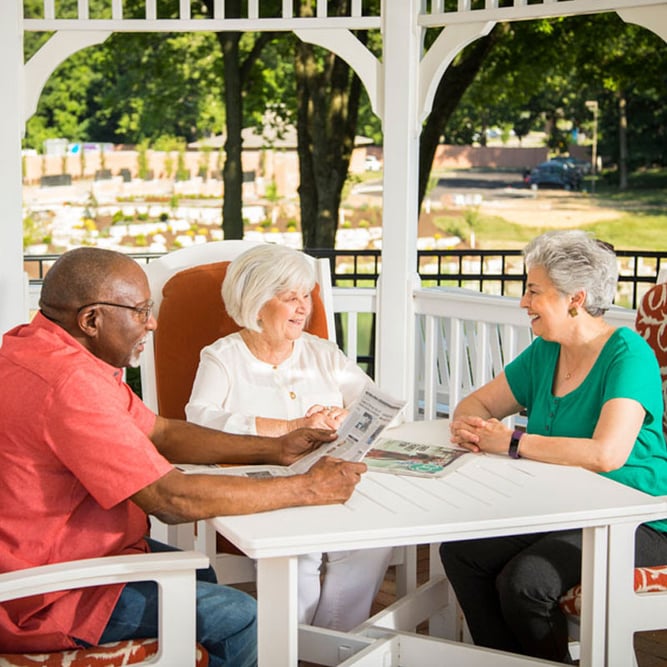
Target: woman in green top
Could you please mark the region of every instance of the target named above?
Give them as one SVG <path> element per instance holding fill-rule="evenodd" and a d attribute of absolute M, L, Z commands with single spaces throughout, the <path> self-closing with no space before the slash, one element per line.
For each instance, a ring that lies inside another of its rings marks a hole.
<path fill-rule="evenodd" d="M 450 421 L 451 441 L 475 452 L 506 454 L 552 463 L 583 467 L 653 495 L 667 494 L 667 450 L 662 430 L 663 400 L 659 368 L 651 347 L 638 334 L 626 328 L 615 329 L 602 318 L 613 302 L 618 276 L 617 260 L 612 250 L 582 231 L 553 231 L 536 238 L 524 250 L 527 273 L 527 287 L 520 305 L 527 310 L 536 339 L 500 375 L 458 403 Z M 557 661 L 570 662 L 566 619 L 559 607 L 558 598 L 581 579 L 581 530 L 574 530 L 441 544 L 440 553 L 443 565 L 456 593 L 475 644 Z M 637 567 L 667 564 L 667 520 L 641 525 L 636 533 L 635 558 Z M 499 420 L 525 409 L 528 417 L 526 433 L 509 429 Z"/>

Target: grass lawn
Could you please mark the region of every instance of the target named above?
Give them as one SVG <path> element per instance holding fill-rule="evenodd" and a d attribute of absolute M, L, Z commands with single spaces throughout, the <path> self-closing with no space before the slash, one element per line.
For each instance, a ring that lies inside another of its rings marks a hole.
<path fill-rule="evenodd" d="M 589 230 L 598 237 L 623 250 L 667 250 L 667 170 L 645 170 L 629 176 L 629 188 L 621 192 L 612 181 L 612 175 L 601 175 L 594 194 L 568 193 L 557 193 L 556 206 L 562 206 L 564 219 L 572 219 L 572 227 Z M 534 237 L 552 228 L 548 226 L 523 222 L 519 223 L 502 217 L 502 213 L 492 215 L 478 209 L 470 208 L 458 215 L 446 214 L 435 219 L 434 224 L 445 233 L 457 230 L 468 240 L 470 231 L 474 230 L 476 246 L 482 248 L 521 248 Z M 604 210 L 605 214 L 596 220 L 596 210 Z M 539 210 L 533 215 L 536 222 L 541 218 Z M 548 197 L 548 193 L 540 191 L 540 199 Z M 616 216 L 609 216 L 609 210 L 617 212 Z M 570 226 L 566 223 L 559 228 Z"/>

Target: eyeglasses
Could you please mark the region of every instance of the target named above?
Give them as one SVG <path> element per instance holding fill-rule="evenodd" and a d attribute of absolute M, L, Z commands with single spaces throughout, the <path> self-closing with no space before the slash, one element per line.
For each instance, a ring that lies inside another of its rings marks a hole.
<path fill-rule="evenodd" d="M 83 305 L 77 309 L 77 314 L 86 308 L 99 305 L 115 307 L 131 310 L 139 315 L 143 324 L 147 323 L 151 316 L 154 303 L 151 299 L 146 306 L 133 306 L 110 302 L 94 302 Z"/>

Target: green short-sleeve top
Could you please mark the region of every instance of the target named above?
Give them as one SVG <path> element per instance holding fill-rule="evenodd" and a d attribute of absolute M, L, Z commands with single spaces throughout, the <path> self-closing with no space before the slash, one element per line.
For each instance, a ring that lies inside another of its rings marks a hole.
<path fill-rule="evenodd" d="M 528 348 L 506 366 L 505 373 L 511 390 L 517 402 L 526 408 L 528 417 L 527 432 L 547 436 L 592 438 L 603 405 L 613 398 L 630 398 L 640 403 L 645 410 L 645 417 L 634 446 L 625 464 L 619 469 L 602 474 L 621 483 L 655 496 L 667 494 L 667 448 L 662 428 L 664 405 L 659 367 L 653 351 L 643 338 L 629 328 L 621 327 L 615 331 L 606 343 L 593 367 L 581 384 L 571 392 L 561 397 L 554 396 L 552 392 L 555 371 L 560 351 L 560 344 L 536 338 Z M 653 528 L 667 532 L 667 519 L 650 523 Z"/>

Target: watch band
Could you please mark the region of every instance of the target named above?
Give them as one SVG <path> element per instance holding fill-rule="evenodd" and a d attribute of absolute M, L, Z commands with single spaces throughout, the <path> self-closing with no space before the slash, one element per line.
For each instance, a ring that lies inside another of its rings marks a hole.
<path fill-rule="evenodd" d="M 521 437 L 525 434 L 523 431 L 518 430 L 514 430 L 512 434 L 509 447 L 508 454 L 512 459 L 517 459 L 521 458 L 519 451 L 519 446 Z"/>

